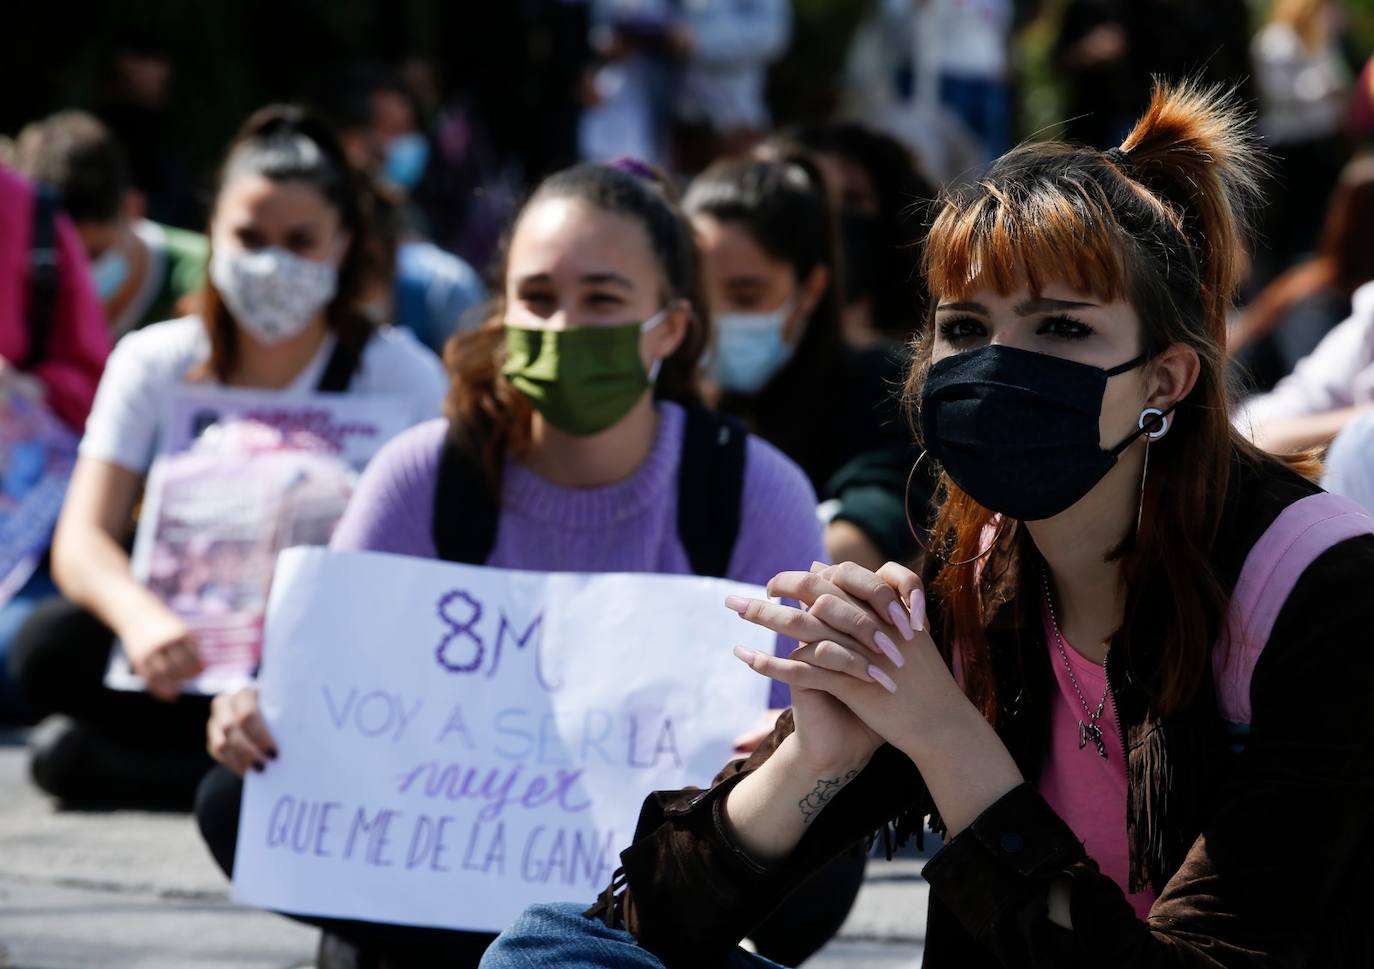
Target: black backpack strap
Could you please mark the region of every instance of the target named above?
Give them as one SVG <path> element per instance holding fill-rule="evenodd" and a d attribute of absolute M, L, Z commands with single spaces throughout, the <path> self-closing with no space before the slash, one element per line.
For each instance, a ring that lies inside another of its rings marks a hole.
<path fill-rule="evenodd" d="M 742 494 L 745 474 L 747 434 L 742 424 L 734 418 L 699 407 L 687 407 L 678 486 L 678 533 L 695 574 L 703 576 L 724 577 L 728 571 L 740 527 Z"/>
<path fill-rule="evenodd" d="M 438 557 L 446 561 L 480 565 L 485 563 L 495 543 L 499 515 L 498 501 L 482 468 L 461 446 L 451 429 L 445 437 L 437 477 L 432 516 L 432 535 Z"/>
<path fill-rule="evenodd" d="M 347 391 L 354 376 L 360 367 L 363 353 L 371 336 L 370 334 L 356 350 L 345 346 L 344 341 L 336 339 L 333 349 L 316 388 L 317 392 L 328 393 L 343 393 Z"/>
<path fill-rule="evenodd" d="M 55 227 L 58 204 L 57 194 L 50 186 L 39 185 L 36 190 L 33 215 L 32 236 L 29 257 L 29 293 L 28 314 L 29 350 L 20 369 L 31 369 L 45 357 L 51 333 L 53 312 L 56 303 L 59 277 L 59 260 Z"/>

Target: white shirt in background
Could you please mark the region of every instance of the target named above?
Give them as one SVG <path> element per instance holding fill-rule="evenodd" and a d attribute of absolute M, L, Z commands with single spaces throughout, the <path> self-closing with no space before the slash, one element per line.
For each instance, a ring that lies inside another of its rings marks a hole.
<path fill-rule="evenodd" d="M 1242 403 L 1235 417 L 1236 426 L 1247 433 L 1268 422 L 1329 412 L 1374 400 L 1374 283 L 1366 283 L 1353 294 L 1351 316 L 1330 331 L 1317 347 L 1269 392 L 1250 398 Z"/>
<path fill-rule="evenodd" d="M 79 449 L 81 455 L 106 461 L 142 475 L 148 471 L 155 455 L 170 400 L 176 389 L 186 383 L 189 372 L 209 358 L 209 339 L 198 315 L 152 325 L 129 334 L 116 345 L 106 364 Z M 384 395 L 405 400 L 412 424 L 439 416 L 449 382 L 437 357 L 406 331 L 388 327 L 372 334 L 347 392 L 351 395 Z M 332 354 L 336 339 L 331 332 L 303 371 L 280 393 L 284 396 L 301 396 L 314 392 Z"/>

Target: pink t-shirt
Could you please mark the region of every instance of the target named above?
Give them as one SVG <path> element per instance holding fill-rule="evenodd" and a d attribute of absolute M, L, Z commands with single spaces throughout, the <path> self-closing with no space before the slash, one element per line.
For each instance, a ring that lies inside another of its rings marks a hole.
<path fill-rule="evenodd" d="M 1097 863 L 1101 871 L 1119 885 L 1141 919 L 1146 917 L 1156 897 L 1151 889 L 1135 894 L 1127 892 L 1129 863 L 1126 821 L 1127 774 L 1118 720 L 1111 696 L 1097 724 L 1102 732 L 1108 758 L 1101 758 L 1091 738 L 1085 747 L 1079 748 L 1080 723 L 1089 719 L 1068 676 L 1055 641 L 1048 611 L 1044 611 L 1045 635 L 1059 691 L 1052 701 L 1050 746 L 1038 785 L 1041 795 L 1084 843 L 1087 854 Z M 1107 687 L 1104 668 L 1082 656 L 1065 640 L 1065 652 L 1088 705 L 1095 710 Z"/>

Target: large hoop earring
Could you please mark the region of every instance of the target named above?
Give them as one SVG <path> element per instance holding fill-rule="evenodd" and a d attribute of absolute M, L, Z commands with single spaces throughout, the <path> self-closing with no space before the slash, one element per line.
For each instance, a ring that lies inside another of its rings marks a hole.
<path fill-rule="evenodd" d="M 1143 515 L 1143 501 L 1147 479 L 1150 448 L 1151 443 L 1160 439 L 1167 434 L 1170 425 L 1167 413 L 1158 408 L 1150 407 L 1142 410 L 1138 419 L 1138 429 L 1144 434 L 1146 447 L 1142 471 L 1136 527 L 1136 534 L 1138 538 Z"/>
<path fill-rule="evenodd" d="M 946 567 L 957 567 L 971 564 L 987 556 L 999 543 L 1011 520 L 1002 515 L 1002 521 L 991 543 L 976 556 L 957 562 L 945 559 L 921 539 L 920 534 L 912 521 L 910 503 L 910 490 L 916 473 L 928 453 L 924 449 L 909 473 L 904 492 L 904 511 L 909 530 L 917 543 L 925 552 L 943 563 Z"/>

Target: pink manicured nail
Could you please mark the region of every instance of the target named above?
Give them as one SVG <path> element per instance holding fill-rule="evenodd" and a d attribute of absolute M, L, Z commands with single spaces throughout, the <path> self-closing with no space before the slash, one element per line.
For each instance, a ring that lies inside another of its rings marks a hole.
<path fill-rule="evenodd" d="M 875 644 L 894 665 L 899 668 L 904 665 L 904 659 L 891 639 L 881 631 L 877 631 L 874 636 Z"/>
<path fill-rule="evenodd" d="M 899 602 L 892 602 L 889 607 L 889 613 L 894 625 L 905 640 L 910 641 L 914 638 L 913 631 L 905 611 Z"/>
<path fill-rule="evenodd" d="M 882 669 L 875 665 L 870 665 L 867 671 L 869 676 L 876 682 L 889 692 L 895 694 L 897 687 L 895 683 Z"/>
<path fill-rule="evenodd" d="M 733 654 L 742 661 L 747 664 L 751 664 L 755 656 L 755 652 L 739 645 L 733 648 Z"/>
<path fill-rule="evenodd" d="M 910 597 L 912 625 L 915 631 L 924 631 L 926 622 L 926 609 L 925 596 L 922 589 L 918 588 L 911 592 Z"/>
<path fill-rule="evenodd" d="M 743 615 L 748 607 L 749 601 L 741 596 L 731 595 L 725 599 L 725 606 L 741 615 Z"/>

